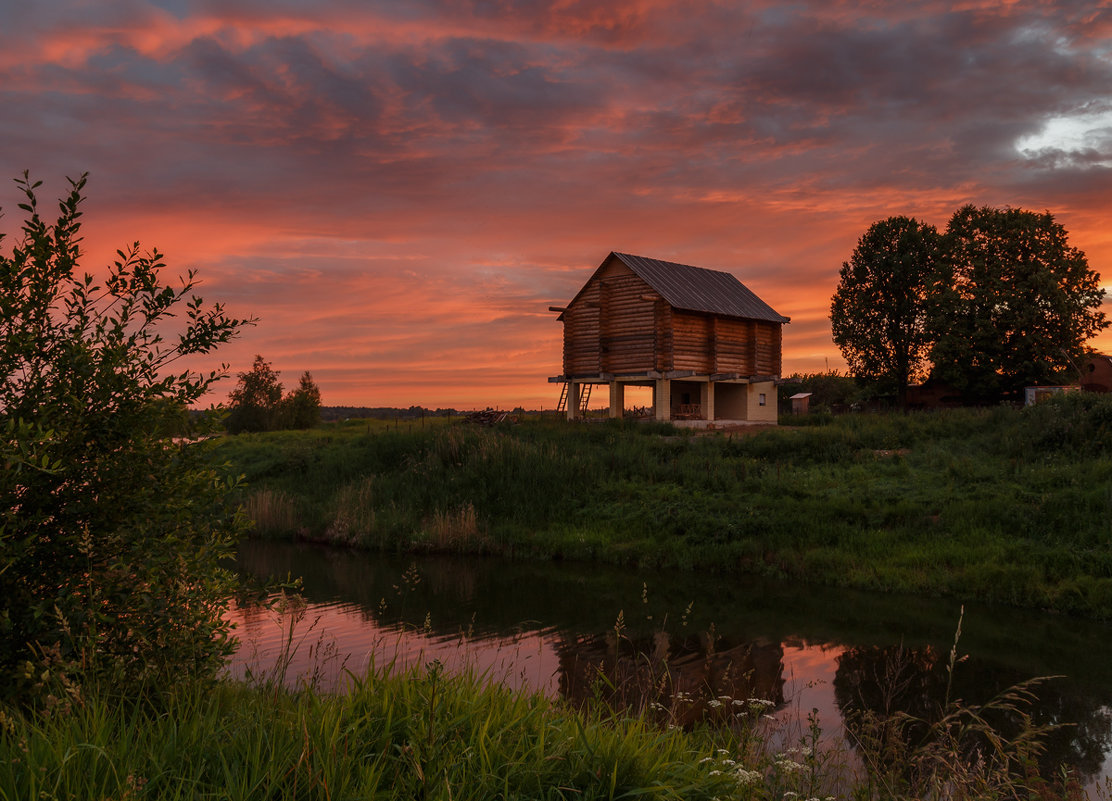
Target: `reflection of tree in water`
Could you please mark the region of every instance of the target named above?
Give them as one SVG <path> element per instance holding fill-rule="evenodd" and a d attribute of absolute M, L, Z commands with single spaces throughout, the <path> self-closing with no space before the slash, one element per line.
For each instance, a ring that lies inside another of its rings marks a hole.
<path fill-rule="evenodd" d="M 938 719 L 946 698 L 948 653 L 929 647 L 911 649 L 900 646 L 847 648 L 839 657 L 834 683 L 835 698 L 853 740 L 863 735 L 860 712 L 871 712 L 882 720 L 899 713 L 930 722 Z M 1112 717 L 1104 699 L 1079 691 L 1066 691 L 1062 682 L 1049 680 L 1034 687 L 1037 700 L 1028 711 L 1035 725 L 1068 724 L 1049 733 L 1045 739 L 1046 751 L 1038 758 L 1045 775 L 1050 775 L 1062 764 L 1072 766 L 1082 781 L 1090 781 L 1101 771 L 1105 753 L 1112 742 Z M 1028 678 L 998 667 L 967 661 L 956 665 L 949 698 L 969 704 L 984 704 L 1001 691 Z M 1022 724 L 1019 716 L 998 711 L 988 716 L 989 722 L 1008 738 L 1017 735 Z M 911 727 L 912 740 L 926 736 L 925 724 Z"/>
<path fill-rule="evenodd" d="M 632 636 L 612 631 L 606 634 L 561 639 L 557 647 L 560 667 L 559 688 L 561 696 L 580 706 L 600 700 L 612 706 L 638 711 L 662 706 L 671 712 L 671 722 L 681 725 L 693 725 L 725 699 L 722 716 L 735 712 L 740 703 L 754 698 L 766 700 L 779 707 L 784 702 L 783 649 L 779 643 L 723 640 L 712 634 L 681 637 L 662 632 Z"/>

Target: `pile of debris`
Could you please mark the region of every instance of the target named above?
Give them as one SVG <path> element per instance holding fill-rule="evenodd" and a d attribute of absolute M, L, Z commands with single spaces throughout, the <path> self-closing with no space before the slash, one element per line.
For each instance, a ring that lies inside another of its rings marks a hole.
<path fill-rule="evenodd" d="M 506 421 L 510 416 L 510 412 L 496 410 L 489 407 L 484 410 L 471 412 L 465 415 L 465 420 L 468 422 L 486 426 L 491 426 Z"/>

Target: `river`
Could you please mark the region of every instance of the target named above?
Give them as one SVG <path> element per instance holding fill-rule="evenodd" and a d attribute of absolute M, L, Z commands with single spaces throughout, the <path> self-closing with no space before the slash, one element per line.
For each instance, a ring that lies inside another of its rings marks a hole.
<path fill-rule="evenodd" d="M 1090 787 L 1112 774 L 1112 661 L 1106 657 L 1112 626 L 1029 610 L 801 585 L 752 577 L 614 568 L 589 564 L 450 557 L 395 557 L 324 546 L 250 541 L 240 547 L 239 569 L 258 580 L 300 576 L 303 601 L 279 611 L 242 603 L 230 612 L 240 643 L 231 670 L 235 676 L 281 672 L 288 683 L 307 681 L 327 691 L 371 666 L 423 664 L 437 659 L 450 670 L 472 669 L 500 682 L 579 702 L 602 691 L 615 701 L 639 704 L 667 678 L 669 695 L 686 694 L 693 717 L 713 698 L 765 699 L 782 719 L 801 721 L 815 709 L 828 739 L 842 737 L 846 710 L 901 711 L 927 716 L 946 695 L 950 654 L 960 618 L 961 632 L 950 695 L 969 704 L 983 703 L 1015 683 L 1038 676 L 1058 676 L 1038 685 L 1034 722 L 1066 724 L 1049 736 L 1045 764 L 1069 764 Z"/>

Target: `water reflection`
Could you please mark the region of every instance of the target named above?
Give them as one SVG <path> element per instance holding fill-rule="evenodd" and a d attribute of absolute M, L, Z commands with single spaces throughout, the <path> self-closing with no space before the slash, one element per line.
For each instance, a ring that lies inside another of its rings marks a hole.
<path fill-rule="evenodd" d="M 769 701 L 774 709 L 785 706 L 784 651 L 779 643 L 742 641 L 721 638 L 709 632 L 700 635 L 675 636 L 663 631 L 632 637 L 617 630 L 601 635 L 559 638 L 559 695 L 579 705 L 598 697 L 617 707 L 666 711 L 669 724 L 689 726 L 711 714 L 710 710 L 722 708 L 721 716 L 747 708 L 750 698 Z"/>
<path fill-rule="evenodd" d="M 1032 678 L 1004 665 L 987 665 L 978 661 L 956 665 L 951 682 L 949 670 L 949 652 L 929 646 L 916 648 L 894 645 L 847 648 L 839 657 L 832 689 L 847 727 L 854 732 L 860 712 L 866 711 L 885 718 L 901 713 L 922 721 L 938 720 L 947 697 L 979 704 L 989 700 L 985 689 L 1009 687 Z M 1034 688 L 1038 701 L 1029 711 L 1034 726 L 1066 724 L 1048 733 L 1042 764 L 1051 769 L 1060 764 L 1072 765 L 1081 779 L 1091 781 L 1101 773 L 1112 744 L 1112 717 L 1107 706 L 1107 691 L 1096 694 L 1077 682 L 1055 679 L 1039 682 Z M 1016 737 L 1024 723 L 1019 713 L 993 710 L 985 718 L 1007 738 Z M 916 727 L 920 736 L 925 733 L 926 725 Z"/>
<path fill-rule="evenodd" d="M 528 687 L 578 703 L 593 697 L 635 707 L 659 704 L 680 724 L 690 723 L 714 705 L 766 698 L 781 715 L 816 710 L 830 730 L 856 710 L 929 716 L 945 696 L 949 650 L 960 606 L 956 603 L 816 589 L 756 580 L 606 569 L 596 566 L 454 558 L 394 559 L 340 549 L 253 542 L 241 549 L 240 568 L 257 578 L 302 576 L 307 607 L 281 615 L 249 605 L 232 610 L 242 644 L 232 671 L 237 675 L 279 669 L 289 677 L 308 677 L 324 688 L 341 686 L 349 672 L 358 675 L 372 664 L 415 665 L 438 659 L 446 665 L 472 669 L 513 687 Z M 1071 764 L 1086 781 L 1102 775 L 1112 742 L 1112 667 L 1100 651 L 1110 632 L 1106 626 L 1028 612 L 967 606 L 961 651 L 969 656 L 955 671 L 952 696 L 980 704 L 1014 683 L 1038 675 L 1067 674 L 1040 687 L 1034 722 L 1070 724 L 1051 735 L 1043 762 Z"/>

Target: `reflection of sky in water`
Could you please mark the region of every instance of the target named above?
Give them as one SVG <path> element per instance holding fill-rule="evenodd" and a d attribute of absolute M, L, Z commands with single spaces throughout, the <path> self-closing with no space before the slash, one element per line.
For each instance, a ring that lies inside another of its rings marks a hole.
<path fill-rule="evenodd" d="M 490 680 L 511 687 L 539 691 L 555 699 L 560 693 L 561 651 L 576 641 L 551 626 L 506 635 L 468 632 L 465 628 L 449 633 L 427 626 L 379 623 L 358 605 L 341 603 L 308 604 L 301 613 L 291 615 L 255 607 L 237 607 L 228 612 L 240 644 L 228 673 L 233 677 L 272 676 L 279 661 L 286 662 L 285 682 L 292 687 L 307 680 L 328 691 L 343 687 L 350 679 L 348 672 L 358 677 L 374 666 L 402 669 L 438 661 L 456 673 L 467 669 Z M 800 641 L 783 644 L 783 666 L 785 702 L 776 713 L 779 719 L 786 722 L 784 748 L 795 744 L 806 728 L 807 715 L 814 709 L 824 727 L 824 740 L 840 739 L 840 716 L 832 687 L 840 646 L 812 645 Z"/>
<path fill-rule="evenodd" d="M 783 658 L 786 682 L 785 695 L 790 698 L 791 712 L 796 713 L 802 723 L 806 722 L 808 714 L 814 709 L 828 736 L 833 732 L 840 731 L 841 715 L 834 697 L 834 679 L 837 668 L 837 657 L 844 651 L 844 647 L 827 645 L 810 645 L 803 642 L 784 642 L 783 647 Z"/>
<path fill-rule="evenodd" d="M 570 641 L 555 627 L 549 626 L 508 635 L 470 632 L 462 628 L 453 633 L 402 624 L 381 625 L 358 605 L 341 603 L 308 604 L 300 618 L 259 607 L 234 607 L 228 614 L 240 644 L 228 672 L 235 678 L 271 673 L 289 642 L 286 681 L 293 686 L 308 677 L 317 677 L 322 690 L 341 688 L 347 672 L 359 676 L 373 665 L 382 666 L 392 663 L 399 669 L 438 661 L 456 672 L 467 669 L 510 687 L 537 690 L 554 698 L 558 693 L 561 664 L 558 649 Z M 798 706 L 805 714 L 816 707 L 822 721 L 835 721 L 840 718 L 833 694 L 833 679 L 842 647 L 785 643 L 783 660 L 788 706 Z"/>
<path fill-rule="evenodd" d="M 228 672 L 234 677 L 271 674 L 283 653 L 288 653 L 285 679 L 290 686 L 313 677 L 324 691 L 343 687 L 349 672 L 360 677 L 373 666 L 382 667 L 391 664 L 400 669 L 439 661 L 454 671 L 469 670 L 511 687 L 535 689 L 552 696 L 556 694 L 559 661 L 555 648 L 557 638 L 552 627 L 507 636 L 472 634 L 463 629 L 451 634 L 403 624 L 381 625 L 354 603 L 309 604 L 290 630 L 291 615 L 258 608 L 233 608 L 229 613 L 239 645 Z"/>
<path fill-rule="evenodd" d="M 458 629 L 452 632 L 431 625 L 381 624 L 356 603 L 309 603 L 300 613 L 284 614 L 259 607 L 233 607 L 228 613 L 240 645 L 227 673 L 237 679 L 249 676 L 273 676 L 277 662 L 286 655 L 285 681 L 290 687 L 308 681 L 324 691 L 342 689 L 350 680 L 349 673 L 359 677 L 373 667 L 403 669 L 438 661 L 454 672 L 466 670 L 510 687 L 539 691 L 552 698 L 560 695 L 561 649 L 566 650 L 576 637 L 563 635 L 557 627 L 524 628 L 513 634 L 496 634 Z M 790 639 L 781 643 L 785 701 L 774 713 L 780 723 L 771 743 L 779 751 L 795 746 L 807 733 L 807 716 L 814 709 L 823 728 L 822 747 L 843 750 L 856 770 L 861 767 L 855 753 L 845 743 L 840 711 L 834 694 L 834 681 L 844 646 Z M 1112 772 L 1112 756 L 1105 760 L 1103 774 Z M 1088 788 L 1094 798 L 1096 780 Z"/>
<path fill-rule="evenodd" d="M 840 744 L 842 706 L 860 701 L 868 706 L 880 703 L 876 681 L 898 656 L 917 677 L 895 708 L 922 715 L 946 690 L 945 666 L 959 606 L 952 601 L 881 596 L 758 580 L 577 565 L 431 557 L 401 559 L 312 546 L 251 542 L 240 553 L 247 573 L 257 577 L 301 575 L 308 604 L 293 628 L 286 680 L 333 690 L 373 666 L 419 667 L 437 659 L 453 672 L 469 669 L 496 682 L 578 702 L 592 696 L 599 670 L 620 689 L 611 702 L 634 703 L 643 698 L 636 673 L 650 663 L 666 662 L 672 683 L 661 699 L 679 691 L 699 696 L 754 697 L 782 701 L 775 715 L 786 724 L 777 746 L 794 746 L 805 732 L 807 714 L 816 708 L 829 746 Z M 966 606 L 961 651 L 969 657 L 956 673 L 955 692 L 969 703 L 982 703 L 1012 683 L 1039 675 L 1070 674 L 1070 679 L 1049 683 L 1040 694 L 1040 721 L 1078 722 L 1048 745 L 1048 759 L 1074 763 L 1089 780 L 1109 773 L 1112 724 L 1108 717 L 1112 670 L 1092 644 L 1109 639 L 1106 625 L 1026 611 Z M 290 617 L 254 606 L 230 611 L 241 645 L 229 673 L 235 677 L 270 672 L 282 653 Z M 616 617 L 624 611 L 620 661 L 614 663 Z M 691 723 L 703 704 L 696 702 L 673 719 Z"/>

